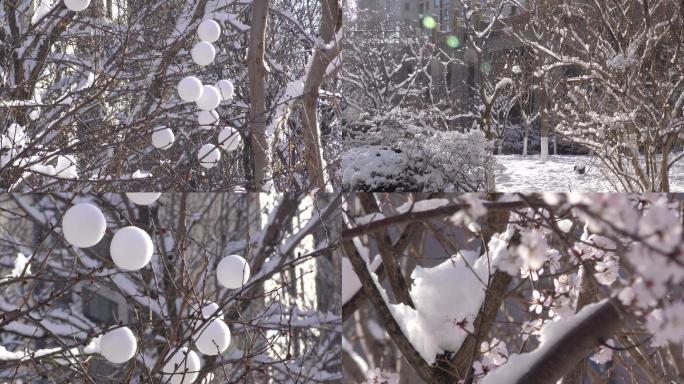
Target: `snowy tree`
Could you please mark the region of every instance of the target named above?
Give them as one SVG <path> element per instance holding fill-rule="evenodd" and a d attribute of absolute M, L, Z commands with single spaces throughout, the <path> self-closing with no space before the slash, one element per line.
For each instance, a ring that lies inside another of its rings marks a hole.
<path fill-rule="evenodd" d="M 435 137 L 445 130 L 467 133 L 479 129 L 490 142 L 493 154 L 538 152 L 549 169 L 560 170 L 559 159 L 549 155 L 588 155 L 592 158 L 577 160 L 580 168 L 588 161 L 596 165 L 591 168 L 611 190 L 631 192 L 666 192 L 678 187 L 682 144 L 680 138 L 683 118 L 681 44 L 679 33 L 682 22 L 681 4 L 675 0 L 602 2 L 596 1 L 521 1 L 503 0 L 481 1 L 454 0 L 420 4 L 390 1 L 388 11 L 373 15 L 371 2 L 362 2 L 363 8 L 350 10 L 348 49 L 350 56 L 344 63 L 342 80 L 345 98 L 346 155 L 351 158 L 408 145 L 425 150 L 411 120 L 399 125 L 385 124 L 387 116 L 408 115 L 422 121 L 421 131 L 427 136 Z M 412 166 L 424 172 L 426 157 L 414 156 L 400 165 L 386 156 L 378 160 L 381 166 L 409 175 Z M 346 170 L 343 154 L 342 185 L 344 189 L 355 189 L 344 177 Z M 387 172 L 377 164 L 372 165 L 381 180 Z M 359 145 L 375 146 L 367 153 L 359 154 Z M 362 185 L 383 185 L 385 181 L 372 179 Z M 414 182 L 413 191 L 426 190 L 419 182 Z M 439 148 L 442 152 L 459 153 L 455 148 Z M 431 190 L 444 190 L 442 185 L 436 184 Z"/>
<path fill-rule="evenodd" d="M 0 203 L 0 291 L 0 379 L 11 382 L 161 382 L 165 383 L 256 382 L 335 382 L 341 379 L 339 367 L 339 280 L 329 278 L 340 266 L 334 243 L 340 196 L 291 194 L 270 198 L 264 194 L 183 194 L 23 195 L 5 194 Z"/>
<path fill-rule="evenodd" d="M 325 188 L 325 149 L 334 144 L 329 130 L 322 139 L 320 128 L 334 126 L 335 116 L 324 112 L 335 99 L 334 92 L 321 92 L 338 67 L 342 26 L 338 0 L 303 3 L 289 0 L 243 2 L 206 0 L 194 2 L 167 0 L 157 2 L 120 0 L 83 2 L 84 10 L 61 0 L 4 1 L 0 10 L 0 121 L 2 160 L 0 164 L 0 185 L 3 189 L 46 190 L 64 189 L 131 190 L 267 190 L 275 188 L 307 189 L 310 185 Z M 196 79 L 181 85 L 181 80 L 192 77 Z"/>
<path fill-rule="evenodd" d="M 547 194 L 537 195 L 453 195 L 425 200 L 413 195 L 361 195 L 347 199 L 346 229 L 340 234 L 346 256 L 343 260 L 343 369 L 350 382 L 363 382 L 383 374 L 391 382 L 557 383 L 616 382 L 680 382 L 684 377 L 682 282 L 684 278 L 682 200 L 677 195 L 569 194 Z"/>
<path fill-rule="evenodd" d="M 611 3 L 594 1 L 572 2 L 555 1 L 531 2 L 526 11 L 533 15 L 527 31 L 512 28 L 509 33 L 534 52 L 539 62 L 534 74 L 540 79 L 540 119 L 543 129 L 554 127 L 562 135 L 589 148 L 599 159 L 615 180 L 616 189 L 630 192 L 670 190 L 671 167 L 680 159 L 682 120 L 684 116 L 684 101 L 681 50 L 680 27 L 683 23 L 681 2 L 667 0 L 643 2 L 625 0 Z"/>
<path fill-rule="evenodd" d="M 450 105 L 449 80 L 447 74 L 454 66 L 463 64 L 442 41 L 443 35 L 427 19 L 398 23 L 373 10 L 362 10 L 348 14 L 345 64 L 342 69 L 341 81 L 345 99 L 345 151 L 341 156 L 340 180 L 342 189 L 368 191 L 413 191 L 422 190 L 459 191 L 491 190 L 493 158 L 490 140 L 480 132 L 458 126 Z"/>

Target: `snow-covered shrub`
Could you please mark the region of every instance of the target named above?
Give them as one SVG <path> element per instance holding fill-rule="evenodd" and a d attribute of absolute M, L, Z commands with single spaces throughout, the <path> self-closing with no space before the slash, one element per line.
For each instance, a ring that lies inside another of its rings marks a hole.
<path fill-rule="evenodd" d="M 483 132 L 476 130 L 463 133 L 456 131 L 434 129 L 431 125 L 446 128 L 446 119 L 437 111 L 425 112 L 396 108 L 384 115 L 373 115 L 366 120 L 362 120 L 356 130 L 363 132 L 354 141 L 368 144 L 350 148 L 342 154 L 341 181 L 343 190 L 368 191 L 446 191 L 455 192 L 493 190 L 492 172 L 495 161 L 493 155 L 491 143 L 486 139 Z"/>
<path fill-rule="evenodd" d="M 414 159 L 400 149 L 395 149 L 383 146 L 366 146 L 352 149 L 342 154 L 342 181 L 343 189 L 349 191 L 415 191 L 429 189 L 433 186 L 442 184 L 443 180 L 433 173 L 434 169 L 426 165 L 420 158 Z"/>

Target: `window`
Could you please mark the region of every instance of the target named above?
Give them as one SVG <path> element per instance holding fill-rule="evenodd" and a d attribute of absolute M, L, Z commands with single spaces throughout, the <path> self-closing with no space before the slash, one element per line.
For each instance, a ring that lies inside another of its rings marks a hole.
<path fill-rule="evenodd" d="M 451 29 L 451 25 L 450 14 L 449 10 L 448 5 L 445 5 L 444 7 L 440 9 L 440 21 L 441 29 L 444 31 L 450 31 Z"/>
<path fill-rule="evenodd" d="M 100 323 L 106 325 L 113 325 L 117 323 L 118 304 L 114 301 L 104 297 L 98 293 L 88 290 L 83 290 L 83 311 L 84 315 L 96 323 Z"/>
<path fill-rule="evenodd" d="M 450 19 L 449 0 L 434 0 L 434 14 L 439 24 L 442 31 L 451 31 Z"/>
<path fill-rule="evenodd" d="M 410 3 L 405 3 L 404 5 L 404 9 L 405 11 L 409 11 L 410 9 Z"/>

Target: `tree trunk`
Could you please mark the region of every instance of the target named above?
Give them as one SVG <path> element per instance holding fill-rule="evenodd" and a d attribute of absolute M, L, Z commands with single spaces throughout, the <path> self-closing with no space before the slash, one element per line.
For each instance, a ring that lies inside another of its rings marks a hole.
<path fill-rule="evenodd" d="M 549 147 L 548 140 L 549 142 L 549 130 L 546 113 L 547 101 L 547 94 L 545 86 L 545 79 L 542 77 L 539 81 L 539 110 L 540 132 L 540 157 L 542 161 L 546 161 L 548 159 Z M 540 69 L 543 67 L 543 60 L 541 57 L 541 53 L 538 53 L 537 61 Z"/>
<path fill-rule="evenodd" d="M 316 42 L 315 50 L 311 59 L 309 71 L 306 76 L 302 98 L 303 106 L 302 116 L 303 132 L 303 139 L 307 169 L 311 186 L 315 188 L 325 189 L 326 184 L 325 167 L 322 155 L 319 122 L 317 114 L 317 107 L 319 96 L 319 91 L 330 64 L 335 60 L 339 53 L 341 48 L 337 33 L 342 27 L 342 9 L 339 0 L 321 0 L 322 14 L 322 19 L 319 33 L 320 37 Z"/>
<path fill-rule="evenodd" d="M 527 113 L 525 112 L 523 103 L 519 100 L 519 105 L 521 112 L 522 116 L 523 132 L 523 148 L 522 155 L 527 157 L 528 153 L 529 130 L 529 119 Z"/>
<path fill-rule="evenodd" d="M 252 8 L 252 16 L 247 60 L 250 91 L 250 108 L 249 112 L 250 124 L 249 132 L 254 174 L 254 190 L 267 191 L 272 187 L 272 172 L 271 167 L 270 144 L 266 130 L 267 124 L 265 87 L 266 68 L 264 60 L 265 52 L 265 38 L 269 8 L 269 0 L 254 0 Z"/>
<path fill-rule="evenodd" d="M 659 192 L 670 192 L 669 175 L 669 155 L 672 148 L 672 143 L 676 140 L 676 136 L 671 135 L 666 138 L 665 143 L 663 147 L 663 151 L 661 160 L 659 166 Z"/>
<path fill-rule="evenodd" d="M 557 138 L 556 133 L 554 130 L 553 139 L 553 152 L 554 156 L 558 155 L 557 148 Z"/>
<path fill-rule="evenodd" d="M 546 120 L 546 93 L 542 86 L 540 93 L 539 111 L 540 127 L 541 138 L 540 139 L 541 151 L 540 149 L 541 157 L 540 155 L 542 161 L 548 160 L 549 148 L 549 130 L 548 123 Z"/>

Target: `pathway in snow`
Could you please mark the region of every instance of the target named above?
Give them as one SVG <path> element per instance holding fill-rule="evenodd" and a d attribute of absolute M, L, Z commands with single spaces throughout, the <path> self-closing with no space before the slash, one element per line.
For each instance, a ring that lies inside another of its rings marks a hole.
<path fill-rule="evenodd" d="M 541 161 L 539 155 L 529 156 L 524 157 L 520 155 L 500 155 L 496 157 L 499 163 L 499 168 L 495 173 L 497 191 L 504 192 L 541 192 L 545 191 L 568 192 L 616 192 L 616 187 L 611 184 L 608 178 L 602 171 L 597 161 L 588 156 L 572 156 L 566 155 L 550 156 L 546 162 Z M 671 192 L 684 192 L 684 162 L 680 162 L 673 167 L 671 173 Z M 582 176 L 573 171 L 574 165 L 582 161 L 587 164 L 587 172 Z"/>

